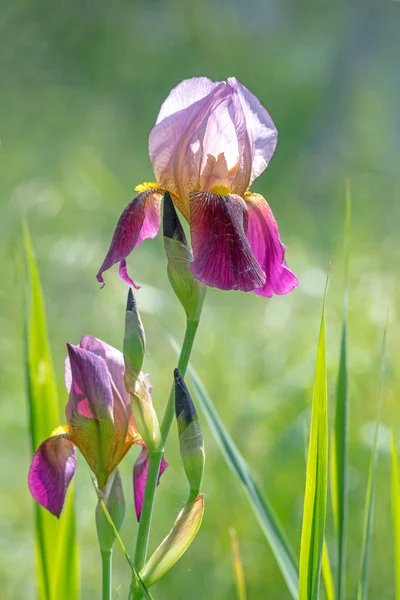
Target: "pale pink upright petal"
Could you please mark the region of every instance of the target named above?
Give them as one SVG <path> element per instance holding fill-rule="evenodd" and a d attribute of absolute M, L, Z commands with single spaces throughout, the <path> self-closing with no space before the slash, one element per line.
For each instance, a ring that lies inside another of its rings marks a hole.
<path fill-rule="evenodd" d="M 249 185 L 263 172 L 268 165 L 273 154 L 277 143 L 277 130 L 269 114 L 256 97 L 233 77 L 228 79 L 229 85 L 233 87 L 238 95 L 245 115 L 247 130 L 252 150 L 252 170 Z"/>
<path fill-rule="evenodd" d="M 147 190 L 140 193 L 129 203 L 122 213 L 119 219 L 114 232 L 110 247 L 102 265 L 97 275 L 97 280 L 104 284 L 103 273 L 116 263 L 120 261 L 120 274 L 125 281 L 137 287 L 127 274 L 126 265 L 126 258 L 134 248 L 147 238 L 153 238 L 157 235 L 160 225 L 160 206 L 162 195 L 161 191 L 157 188 Z"/>
<path fill-rule="evenodd" d="M 138 458 L 135 463 L 133 473 L 133 478 L 134 500 L 136 516 L 138 521 L 140 521 L 146 482 L 149 465 L 149 454 L 146 446 L 143 446 Z M 157 485 L 159 484 L 160 478 L 168 465 L 167 461 L 163 457 L 161 461 Z"/>
<path fill-rule="evenodd" d="M 174 195 L 174 201 L 185 217 L 189 218 L 189 193 L 194 190 L 199 189 L 201 168 L 204 154 L 203 141 L 209 117 L 231 93 L 231 89 L 224 83 L 213 84 L 209 93 L 192 103 L 188 105 L 182 101 L 182 108 L 178 109 L 179 101 L 173 105 L 179 110 L 159 120 L 151 132 L 149 139 L 149 152 L 156 178 L 159 185 Z M 189 79 L 188 88 L 193 84 L 197 91 L 197 84 Z"/>
<path fill-rule="evenodd" d="M 298 279 L 287 266 L 285 260 L 285 247 L 280 240 L 278 225 L 268 204 L 262 196 L 257 194 L 250 194 L 246 196 L 248 211 L 248 222 L 247 237 L 254 255 L 264 271 L 266 278 L 265 284 L 255 289 L 255 293 L 267 297 L 271 297 L 275 294 L 280 295 L 286 294 L 298 285 Z"/>
<path fill-rule="evenodd" d="M 76 466 L 76 451 L 72 442 L 65 435 L 56 435 L 44 441 L 39 447 L 33 458 L 29 472 L 28 479 L 28 483 L 30 491 L 35 500 L 54 515 L 59 517 L 63 507 L 68 486 L 74 474 Z"/>
<path fill-rule="evenodd" d="M 190 225 L 194 259 L 190 269 L 198 279 L 207 285 L 226 290 L 233 289 L 245 291 L 251 291 L 262 286 L 265 282 L 265 276 L 253 254 L 246 237 L 247 221 L 247 212 L 246 205 L 243 199 L 236 195 L 222 196 L 216 194 L 199 192 L 191 195 L 191 220 Z"/>
<path fill-rule="evenodd" d="M 185 109 L 196 102 L 209 95 L 221 82 L 214 82 L 206 77 L 196 77 L 184 80 L 178 84 L 175 88 L 173 88 L 162 105 L 156 121 L 156 125 L 169 116 Z"/>

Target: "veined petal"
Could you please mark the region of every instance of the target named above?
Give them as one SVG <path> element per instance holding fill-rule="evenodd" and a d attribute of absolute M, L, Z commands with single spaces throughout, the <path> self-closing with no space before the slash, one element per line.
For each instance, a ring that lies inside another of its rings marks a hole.
<path fill-rule="evenodd" d="M 71 368 L 72 382 L 69 401 L 67 407 L 67 416 L 72 417 L 82 415 L 89 418 L 102 419 L 112 416 L 113 408 L 113 396 L 109 372 L 104 359 L 85 349 L 67 343 L 68 354 Z"/>
<path fill-rule="evenodd" d="M 66 426 L 57 428 L 56 433 L 46 440 L 40 445 L 33 458 L 29 472 L 28 479 L 28 483 L 31 493 L 35 500 L 54 515 L 59 517 L 63 507 L 68 486 L 74 474 L 76 466 L 76 451 L 71 439 L 69 428 Z"/>
<path fill-rule="evenodd" d="M 127 206 L 122 213 L 119 219 L 114 232 L 110 247 L 102 265 L 97 275 L 97 280 L 104 284 L 103 273 L 116 263 L 120 261 L 120 268 L 119 272 L 122 278 L 129 284 L 137 288 L 135 284 L 130 278 L 127 272 L 126 263 L 126 258 L 134 248 L 147 238 L 154 238 L 158 233 L 160 225 L 160 205 L 163 191 L 158 188 L 152 188 L 139 193 Z"/>
<path fill-rule="evenodd" d="M 122 399 L 127 406 L 130 406 L 130 398 L 128 393 L 125 388 L 124 379 L 125 366 L 123 354 L 114 347 L 99 339 L 88 335 L 84 335 L 81 340 L 80 347 L 89 351 L 101 357 L 105 360 L 110 376 Z"/>
<path fill-rule="evenodd" d="M 203 157 L 203 139 L 205 135 L 209 116 L 231 93 L 230 87 L 223 83 L 212 84 L 207 95 L 194 93 L 192 97 L 200 98 L 188 105 L 189 96 L 185 97 L 185 102 L 181 103 L 181 108 L 158 121 L 150 134 L 149 141 L 149 152 L 155 174 L 159 185 L 173 194 L 173 200 L 186 219 L 189 219 L 189 193 L 195 189 L 199 189 L 200 175 Z M 173 102 L 170 106 L 180 106 L 179 102 Z M 162 114 L 167 114 L 170 110 L 165 110 Z M 197 89 L 195 82 L 193 86 Z"/>
<path fill-rule="evenodd" d="M 247 209 L 244 200 L 236 195 L 223 196 L 211 193 L 197 192 L 191 195 L 191 216 L 190 225 L 194 259 L 191 269 L 195 276 L 206 285 L 225 290 L 233 289 L 245 291 L 251 291 L 264 285 L 265 281 L 265 275 L 253 254 L 246 237 L 247 221 Z"/>
<path fill-rule="evenodd" d="M 143 445 L 142 449 L 135 463 L 133 473 L 133 478 L 134 500 L 137 520 L 140 521 L 144 494 L 149 464 L 149 454 L 145 445 Z M 160 478 L 168 465 L 167 461 L 163 457 L 161 461 L 157 485 L 159 484 Z"/>
<path fill-rule="evenodd" d="M 252 170 L 249 185 L 265 170 L 275 150 L 278 134 L 275 126 L 271 118 L 266 109 L 262 106 L 257 98 L 245 87 L 232 77 L 228 79 L 228 84 L 234 88 L 238 96 L 244 112 L 249 137 L 252 151 Z"/>
<path fill-rule="evenodd" d="M 245 197 L 248 209 L 248 224 L 247 237 L 254 255 L 264 271 L 266 276 L 266 281 L 264 285 L 254 290 L 255 293 L 266 297 L 271 297 L 275 294 L 280 295 L 286 294 L 298 285 L 298 279 L 287 266 L 285 260 L 285 246 L 281 243 L 280 239 L 278 226 L 271 210 L 267 202 L 261 195 L 248 193 Z"/>
<path fill-rule="evenodd" d="M 173 114 L 185 109 L 194 103 L 209 95 L 220 83 L 211 81 L 208 77 L 194 77 L 182 81 L 174 88 L 171 91 L 162 105 L 157 118 L 156 125 L 162 121 L 167 117 Z"/>

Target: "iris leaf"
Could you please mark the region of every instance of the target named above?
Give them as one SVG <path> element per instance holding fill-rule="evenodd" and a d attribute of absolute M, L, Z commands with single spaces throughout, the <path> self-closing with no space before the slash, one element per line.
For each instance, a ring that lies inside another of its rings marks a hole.
<path fill-rule="evenodd" d="M 254 478 L 246 462 L 236 446 L 222 422 L 214 406 L 199 377 L 193 368 L 189 366 L 188 371 L 198 403 L 205 416 L 211 431 L 229 467 L 242 484 L 249 501 L 272 550 L 292 598 L 297 600 L 298 582 L 298 571 L 296 558 L 279 520 L 274 511 L 268 498 L 262 491 Z M 177 352 L 178 350 L 177 342 L 172 342 Z"/>
<path fill-rule="evenodd" d="M 386 338 L 388 317 L 386 317 L 386 322 L 384 327 L 381 356 L 380 375 L 379 380 L 376 423 L 375 428 L 370 459 L 366 496 L 364 518 L 363 537 L 361 551 L 361 557 L 360 576 L 357 595 L 357 600 L 367 600 L 368 594 L 368 579 L 369 565 L 370 545 L 373 520 L 375 493 L 375 480 L 378 457 L 378 443 L 380 416 L 382 399 L 384 380 L 385 358 L 386 350 Z"/>
<path fill-rule="evenodd" d="M 328 461 L 327 390 L 325 328 L 325 312 L 326 290 L 325 292 L 317 353 L 316 370 L 314 383 L 310 434 L 307 461 L 306 480 L 300 553 L 299 586 L 299 600 L 317 600 L 319 596 L 321 569 L 324 539 L 326 515 Z"/>
<path fill-rule="evenodd" d="M 399 466 L 396 443 L 394 431 L 392 431 L 392 516 L 393 524 L 394 546 L 395 583 L 396 587 L 395 596 L 396 600 L 400 600 L 400 481 Z"/>
<path fill-rule="evenodd" d="M 38 270 L 27 227 L 23 227 L 23 248 L 25 260 L 25 281 L 26 285 L 24 339 L 29 425 L 32 455 L 40 443 L 50 435 L 53 429 L 59 425 L 59 408 L 56 384 L 52 363 L 47 331 L 44 302 Z M 35 502 L 35 542 L 36 546 L 38 595 L 40 600 L 77 600 L 79 583 L 75 517 L 73 502 L 73 493 L 70 488 L 61 518 L 58 520 Z"/>
<path fill-rule="evenodd" d="M 336 404 L 334 428 L 332 438 L 332 448 L 330 468 L 331 480 L 331 498 L 337 541 L 337 555 L 338 559 L 337 574 L 337 594 L 338 600 L 343 600 L 345 596 L 345 575 L 346 553 L 347 521 L 347 470 L 348 436 L 348 369 L 347 346 L 348 284 L 351 220 L 351 199 L 349 182 L 347 183 L 346 192 L 345 256 L 345 274 L 342 327 L 338 376 L 336 388 Z"/>

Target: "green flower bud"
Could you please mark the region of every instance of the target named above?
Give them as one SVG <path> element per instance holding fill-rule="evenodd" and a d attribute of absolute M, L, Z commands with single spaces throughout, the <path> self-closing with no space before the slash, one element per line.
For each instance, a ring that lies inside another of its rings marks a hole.
<path fill-rule="evenodd" d="M 135 383 L 135 390 L 133 394 L 131 391 L 131 403 L 132 411 L 138 430 L 150 453 L 161 449 L 162 443 L 161 433 L 156 412 L 152 403 L 151 392 L 151 387 L 147 376 L 142 373 L 140 373 Z"/>
<path fill-rule="evenodd" d="M 107 484 L 99 493 L 108 511 L 118 532 L 122 526 L 125 516 L 126 506 L 121 478 L 118 469 L 109 479 Z M 101 552 L 111 552 L 115 539 L 115 534 L 104 512 L 99 501 L 96 507 L 95 514 L 97 533 Z"/>
<path fill-rule="evenodd" d="M 123 345 L 123 352 L 125 364 L 125 385 L 128 392 L 133 393 L 135 389 L 135 382 L 142 368 L 145 351 L 145 335 L 144 330 L 132 289 L 130 288 L 128 294 L 125 323 L 125 333 Z"/>
<path fill-rule="evenodd" d="M 190 491 L 189 502 L 197 497 L 200 490 L 204 469 L 205 458 L 204 443 L 199 420 L 193 403 L 185 383 L 178 369 L 175 369 L 174 373 L 175 385 L 175 410 L 178 428 L 180 447 L 180 451 L 184 467 L 190 487 Z"/>
<path fill-rule="evenodd" d="M 140 572 L 140 575 L 146 587 L 150 587 L 166 574 L 170 570 L 191 544 L 197 533 L 200 527 L 204 511 L 204 494 L 199 494 L 193 501 L 185 506 L 180 512 L 170 532 L 153 554 Z"/>
<path fill-rule="evenodd" d="M 206 286 L 196 279 L 190 270 L 190 265 L 193 260 L 193 256 L 188 244 L 172 200 L 169 193 L 165 191 L 164 198 L 163 221 L 163 233 L 164 245 L 168 261 L 167 272 L 172 287 L 175 293 L 182 305 L 186 313 L 188 319 L 197 322 L 199 319 L 206 292 Z"/>

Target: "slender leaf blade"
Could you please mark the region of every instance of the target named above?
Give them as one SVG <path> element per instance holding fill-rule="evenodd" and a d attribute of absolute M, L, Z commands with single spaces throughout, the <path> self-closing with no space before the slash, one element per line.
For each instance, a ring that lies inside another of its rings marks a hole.
<path fill-rule="evenodd" d="M 374 508 L 375 494 L 375 481 L 378 458 L 378 443 L 380 418 L 384 380 L 385 359 L 388 316 L 387 316 L 384 328 L 382 345 L 380 371 L 377 406 L 377 414 L 370 460 L 366 496 L 364 516 L 363 537 L 361 551 L 361 556 L 360 575 L 357 596 L 357 600 L 367 600 L 368 594 L 368 583 L 369 561 Z"/>
<path fill-rule="evenodd" d="M 333 578 L 329 556 L 326 540 L 325 539 L 323 544 L 322 565 L 322 574 L 324 585 L 326 600 L 335 600 L 335 592 Z"/>
<path fill-rule="evenodd" d="M 400 600 L 400 479 L 399 466 L 396 442 L 394 431 L 392 431 L 392 516 L 394 540 L 394 556 L 395 578 L 395 596 L 396 600 Z"/>
<path fill-rule="evenodd" d="M 239 548 L 239 544 L 236 530 L 232 527 L 229 532 L 231 540 L 231 547 L 233 562 L 233 566 L 235 574 L 236 581 L 236 585 L 238 596 L 238 600 L 246 600 L 247 597 L 245 580 L 243 566 Z"/>
<path fill-rule="evenodd" d="M 325 528 L 327 492 L 328 460 L 327 392 L 325 326 L 325 311 L 326 291 L 325 291 L 317 353 L 316 371 L 314 383 L 310 434 L 307 460 L 306 481 L 300 553 L 299 586 L 299 600 L 317 600 L 319 595 L 321 568 Z"/>
<path fill-rule="evenodd" d="M 293 599 L 297 599 L 298 585 L 298 569 L 295 554 L 288 541 L 283 528 L 268 498 L 261 490 L 254 478 L 246 462 L 236 446 L 222 422 L 205 388 L 195 370 L 189 364 L 188 371 L 198 403 L 205 416 L 211 431 L 229 467 L 238 478 L 242 485 L 252 508 L 268 541 L 290 593 Z M 178 351 L 177 343 L 172 341 L 174 348 Z"/>
<path fill-rule="evenodd" d="M 336 390 L 336 403 L 334 429 L 332 437 L 331 470 L 331 496 L 333 513 L 337 539 L 338 564 L 337 569 L 337 590 L 338 600 L 343 600 L 345 596 L 345 575 L 346 553 L 347 521 L 347 489 L 348 435 L 348 355 L 347 326 L 348 304 L 348 281 L 350 246 L 351 224 L 351 198 L 349 181 L 347 182 L 346 189 L 345 255 L 345 266 L 343 312 L 339 366 Z"/>
<path fill-rule="evenodd" d="M 48 339 L 43 295 L 37 265 L 26 225 L 23 229 L 23 246 L 25 257 L 27 290 L 26 289 L 24 338 L 29 426 L 32 453 L 34 453 L 41 442 L 49 436 L 52 431 L 59 423 L 58 415 L 59 409 L 56 384 Z M 73 504 L 73 493 L 70 489 L 62 516 L 58 520 L 35 502 L 35 516 L 38 593 L 40 600 L 77 600 L 79 583 L 77 553 L 77 546 L 75 536 L 75 514 Z"/>

